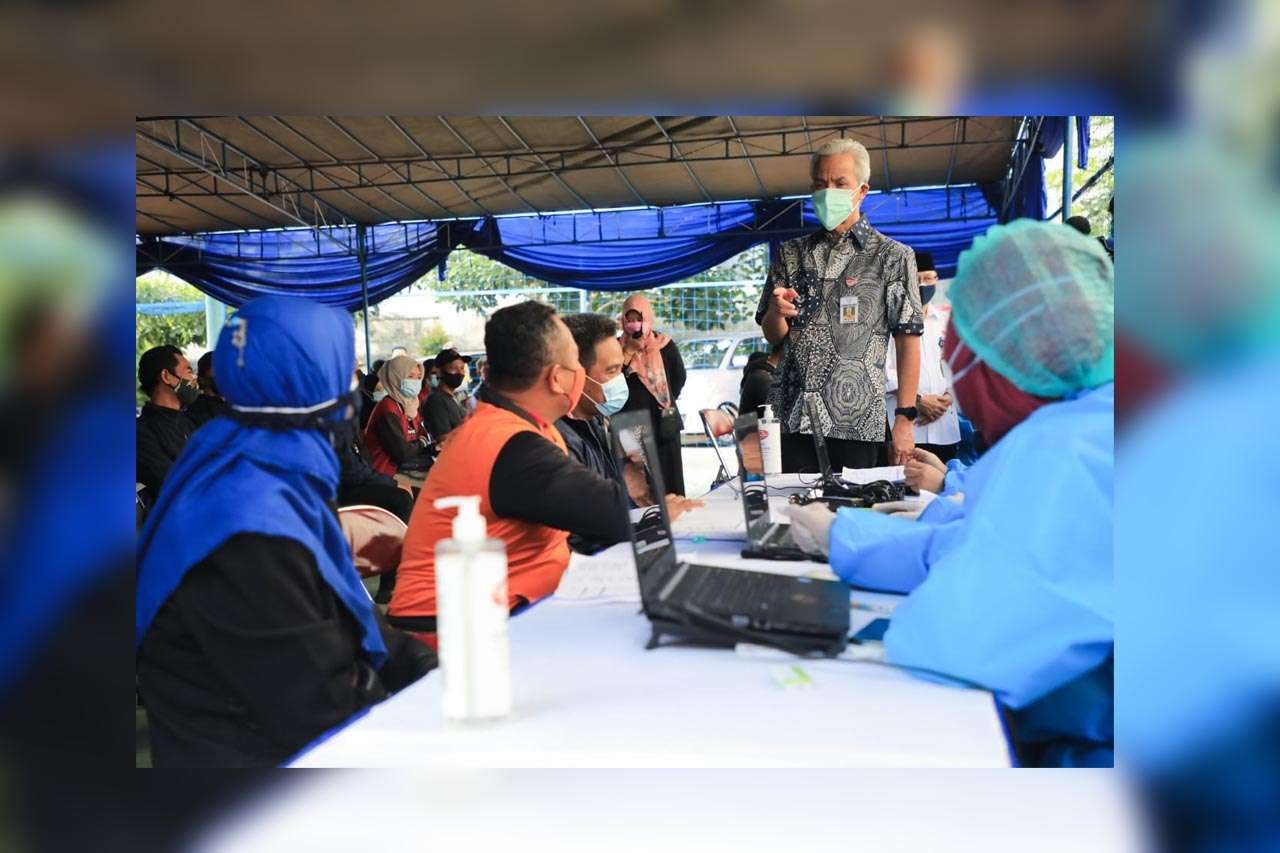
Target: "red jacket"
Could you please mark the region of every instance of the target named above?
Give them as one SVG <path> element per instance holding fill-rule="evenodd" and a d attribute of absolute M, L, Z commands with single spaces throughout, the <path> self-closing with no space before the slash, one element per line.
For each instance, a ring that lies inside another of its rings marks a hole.
<path fill-rule="evenodd" d="M 384 398 L 376 405 L 371 413 L 363 435 L 364 444 L 369 454 L 369 463 L 374 470 L 391 476 L 395 475 L 399 464 L 387 451 L 378 433 L 378 425 L 389 413 L 398 422 L 402 434 L 407 443 L 415 443 L 422 429 L 420 417 L 417 413 L 412 419 L 407 418 L 401 405 L 389 396 Z"/>

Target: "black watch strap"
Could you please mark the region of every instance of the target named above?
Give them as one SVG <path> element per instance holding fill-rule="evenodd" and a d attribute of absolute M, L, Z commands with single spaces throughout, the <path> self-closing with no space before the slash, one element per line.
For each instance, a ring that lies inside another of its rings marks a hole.
<path fill-rule="evenodd" d="M 895 416 L 901 415 L 913 421 L 918 418 L 918 409 L 914 406 L 909 407 L 901 407 L 895 408 L 894 412 Z"/>

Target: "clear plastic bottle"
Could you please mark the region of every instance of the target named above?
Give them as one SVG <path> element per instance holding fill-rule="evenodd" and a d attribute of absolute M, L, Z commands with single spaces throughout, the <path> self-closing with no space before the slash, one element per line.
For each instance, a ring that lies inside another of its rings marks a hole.
<path fill-rule="evenodd" d="M 480 499 L 475 496 L 457 496 L 438 499 L 434 505 L 441 510 L 457 506 L 458 512 L 453 521 L 453 536 L 436 544 L 437 623 L 440 665 L 443 679 L 443 713 L 448 721 L 470 721 L 504 717 L 511 712 L 512 698 L 508 630 L 507 560 L 503 541 L 487 537 L 486 521 L 479 511 Z"/>
<path fill-rule="evenodd" d="M 765 476 L 773 476 L 781 474 L 781 434 L 778 421 L 774 417 L 771 405 L 765 403 L 762 417 L 758 420 L 758 430 L 762 459 L 763 469 Z"/>

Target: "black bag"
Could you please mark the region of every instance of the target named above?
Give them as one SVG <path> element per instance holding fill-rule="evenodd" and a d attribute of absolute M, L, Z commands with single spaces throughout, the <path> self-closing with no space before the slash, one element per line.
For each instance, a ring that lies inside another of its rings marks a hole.
<path fill-rule="evenodd" d="M 682 430 L 682 418 L 675 406 L 671 406 L 660 413 L 657 429 L 657 439 L 660 443 L 679 438 Z"/>

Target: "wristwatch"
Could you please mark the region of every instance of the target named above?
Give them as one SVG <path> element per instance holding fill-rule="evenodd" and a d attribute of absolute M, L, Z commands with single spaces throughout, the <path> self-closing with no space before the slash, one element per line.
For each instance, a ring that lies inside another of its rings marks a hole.
<path fill-rule="evenodd" d="M 895 416 L 901 415 L 914 422 L 918 417 L 918 409 L 914 406 L 909 407 L 901 407 L 895 408 L 894 412 Z"/>

